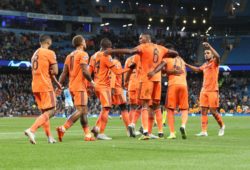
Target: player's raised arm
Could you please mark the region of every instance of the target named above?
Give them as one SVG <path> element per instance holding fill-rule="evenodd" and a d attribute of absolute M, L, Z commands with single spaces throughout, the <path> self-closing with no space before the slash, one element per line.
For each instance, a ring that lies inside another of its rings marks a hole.
<path fill-rule="evenodd" d="M 220 62 L 220 56 L 216 50 L 207 42 L 203 42 L 203 44 L 204 48 L 210 50 L 216 60 L 215 60 L 217 63 L 218 65 Z"/>

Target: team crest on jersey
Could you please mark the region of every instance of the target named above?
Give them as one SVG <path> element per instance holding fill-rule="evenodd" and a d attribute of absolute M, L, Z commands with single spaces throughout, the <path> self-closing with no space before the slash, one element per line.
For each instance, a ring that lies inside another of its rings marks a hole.
<path fill-rule="evenodd" d="M 85 60 L 88 60 L 88 56 L 83 56 L 84 61 Z"/>

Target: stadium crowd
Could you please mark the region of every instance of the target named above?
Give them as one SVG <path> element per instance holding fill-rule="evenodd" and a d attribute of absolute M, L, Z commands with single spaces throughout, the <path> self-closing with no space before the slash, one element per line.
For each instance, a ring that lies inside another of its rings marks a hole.
<path fill-rule="evenodd" d="M 29 116 L 36 115 L 40 113 L 37 108 L 34 98 L 31 92 L 31 75 L 23 74 L 0 74 L 0 116 Z M 250 78 L 237 78 L 228 76 L 220 78 L 220 107 L 219 109 L 221 113 L 250 113 L 250 93 L 248 88 L 250 84 Z M 192 79 L 188 78 L 189 95 L 190 113 L 199 113 L 200 111 L 198 106 L 199 104 L 199 93 L 201 88 L 202 82 L 201 77 L 193 76 L 192 75 Z M 101 106 L 99 100 L 94 96 L 91 98 L 89 98 L 88 106 L 90 114 L 97 114 L 101 111 Z M 58 98 L 58 105 L 57 114 L 65 114 L 64 100 L 63 96 Z M 119 109 L 113 108 L 110 114 L 119 114 Z M 166 85 L 163 89 L 163 91 L 166 91 Z M 162 98 L 166 96 L 163 94 Z"/>
<path fill-rule="evenodd" d="M 80 16 L 83 15 L 88 15 L 88 11 L 87 9 L 80 6 L 78 4 L 86 3 L 86 1 L 85 0 L 67 1 L 45 0 L 1 0 L 0 7 L 0 9 L 17 10 L 15 11 L 32 12 L 40 13 L 53 14 L 72 15 Z"/>
<path fill-rule="evenodd" d="M 17 34 L 13 32 L 0 31 L 0 47 L 1 45 L 0 54 L 0 59 L 13 60 L 30 60 L 33 53 L 39 46 L 38 42 L 39 34 L 33 33 L 23 33 Z M 178 34 L 166 36 L 165 34 L 159 35 L 158 33 L 155 37 L 157 43 L 162 45 L 166 45 L 168 43 L 174 44 L 177 50 L 187 63 L 195 64 L 196 59 L 195 52 L 199 42 L 196 38 L 189 35 L 183 37 Z M 115 35 L 112 30 L 108 31 L 101 30 L 99 34 L 87 40 L 87 52 L 91 55 L 99 49 L 99 43 L 101 39 L 105 37 L 109 38 L 112 42 L 114 47 L 118 48 L 133 47 L 138 46 L 138 39 L 139 35 Z M 57 62 L 64 62 L 66 55 L 70 53 L 73 49 L 71 43 L 71 37 L 75 35 L 58 35 L 54 36 L 52 35 L 54 45 L 52 45 L 52 50 L 54 50 L 57 56 Z M 125 56 L 121 62 L 124 64 L 126 59 Z"/>

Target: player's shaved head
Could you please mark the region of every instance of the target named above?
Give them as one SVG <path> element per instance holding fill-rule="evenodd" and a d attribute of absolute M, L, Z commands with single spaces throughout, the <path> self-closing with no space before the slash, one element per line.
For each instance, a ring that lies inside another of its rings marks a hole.
<path fill-rule="evenodd" d="M 39 40 L 40 44 L 45 44 L 43 45 L 47 44 L 49 47 L 52 43 L 52 39 L 49 35 L 45 35 L 44 34 L 40 35 Z"/>
<path fill-rule="evenodd" d="M 150 33 L 143 33 L 140 35 L 145 36 L 145 38 L 151 41 L 151 37 Z"/>
<path fill-rule="evenodd" d="M 48 35 L 46 35 L 42 34 L 41 36 L 40 34 L 39 41 L 41 43 L 43 43 L 49 40 L 52 40 L 50 36 Z"/>
<path fill-rule="evenodd" d="M 103 38 L 100 43 L 101 48 L 104 49 L 111 48 L 112 46 L 112 42 L 107 38 Z"/>
<path fill-rule="evenodd" d="M 151 35 L 148 33 L 141 33 L 140 38 L 139 36 L 139 40 L 140 44 L 144 43 L 148 43 L 151 42 Z"/>
<path fill-rule="evenodd" d="M 83 45 L 85 49 L 86 46 L 84 37 L 81 35 L 77 35 L 75 36 L 74 36 L 72 40 L 72 44 L 75 48 L 80 46 Z"/>

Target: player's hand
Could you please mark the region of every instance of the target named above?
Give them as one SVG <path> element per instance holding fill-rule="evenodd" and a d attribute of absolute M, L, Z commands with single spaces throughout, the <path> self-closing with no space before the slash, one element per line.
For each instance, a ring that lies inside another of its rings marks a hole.
<path fill-rule="evenodd" d="M 208 48 L 209 49 L 210 48 L 210 44 L 208 42 L 204 42 L 201 44 L 205 47 L 203 48 Z"/>
<path fill-rule="evenodd" d="M 131 63 L 133 64 L 129 65 L 129 68 L 133 70 L 134 69 L 136 68 L 136 64 L 135 63 Z"/>
<path fill-rule="evenodd" d="M 62 92 L 62 89 L 56 88 L 55 91 L 56 96 L 60 96 Z"/>
<path fill-rule="evenodd" d="M 149 79 L 153 77 L 155 75 L 154 71 L 152 71 L 147 74 L 147 75 Z"/>
<path fill-rule="evenodd" d="M 128 88 L 128 82 L 124 82 L 124 89 L 127 90 Z"/>
<path fill-rule="evenodd" d="M 95 87 L 96 85 L 94 81 L 93 80 L 90 82 L 90 86 Z"/>
<path fill-rule="evenodd" d="M 94 94 L 94 88 L 89 86 L 87 89 L 87 92 L 88 96 L 93 96 Z"/>
<path fill-rule="evenodd" d="M 65 88 L 61 85 L 63 84 L 60 84 L 58 81 L 57 86 L 60 90 L 63 90 Z"/>

